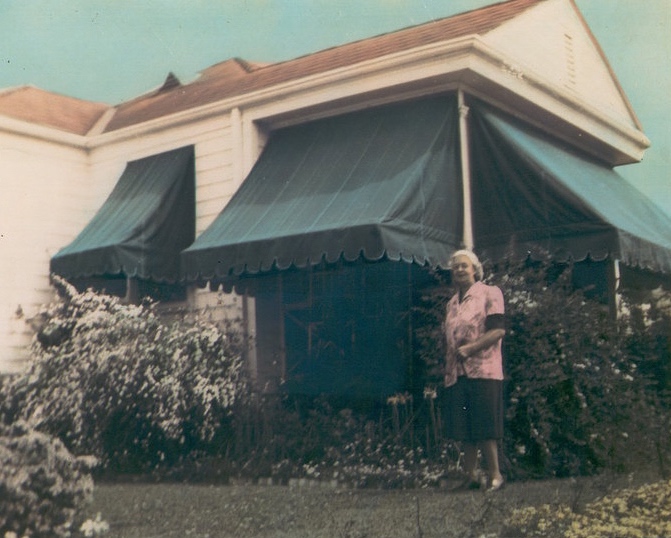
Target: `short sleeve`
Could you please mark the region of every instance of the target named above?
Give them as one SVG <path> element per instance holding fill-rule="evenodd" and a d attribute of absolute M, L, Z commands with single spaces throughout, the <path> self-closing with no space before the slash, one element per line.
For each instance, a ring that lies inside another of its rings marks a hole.
<path fill-rule="evenodd" d="M 501 316 L 505 311 L 503 294 L 499 287 L 493 286 L 489 286 L 485 308 L 486 310 L 485 315 L 487 316 L 500 314 Z"/>

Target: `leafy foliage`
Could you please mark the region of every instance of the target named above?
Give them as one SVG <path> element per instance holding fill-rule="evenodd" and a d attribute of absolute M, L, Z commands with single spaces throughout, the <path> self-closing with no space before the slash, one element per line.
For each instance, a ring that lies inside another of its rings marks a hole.
<path fill-rule="evenodd" d="M 514 538 L 538 538 L 562 536 L 568 538 L 607 538 L 614 537 L 629 538 L 661 536 L 671 536 L 671 481 L 662 481 L 619 491 L 589 504 L 580 511 L 576 511 L 571 507 L 564 504 L 556 506 L 546 504 L 536 507 L 532 506 L 514 510 L 507 519 L 503 536 Z"/>
<path fill-rule="evenodd" d="M 506 452 L 516 475 L 562 476 L 594 473 L 603 467 L 621 471 L 651 465 L 651 454 L 659 454 L 659 448 L 670 439 L 658 426 L 668 424 L 670 412 L 668 402 L 665 406 L 655 380 L 644 372 L 659 349 L 653 351 L 646 326 L 634 323 L 631 314 L 614 319 L 603 304 L 586 298 L 572 286 L 570 265 L 558 274 L 551 274 L 557 268 L 548 264 L 528 264 L 507 268 L 492 278 L 503 289 L 507 306 L 508 332 L 505 341 L 505 359 L 508 387 Z M 628 312 L 638 312 L 642 306 L 629 305 Z"/>
<path fill-rule="evenodd" d="M 89 461 L 85 458 L 76 459 L 65 447 L 61 441 L 34 430 L 24 423 L 19 422 L 9 426 L 0 426 L 0 513 L 0 536 L 24 536 L 54 538 L 70 536 L 76 525 L 77 515 L 85 503 L 90 500 L 93 489 L 93 482 L 88 467 Z"/>
<path fill-rule="evenodd" d="M 573 265 L 558 265 L 548 261 L 528 262 L 487 267 L 487 282 L 501 287 L 506 301 L 507 332 L 504 343 L 506 430 L 503 446 L 504 462 L 509 477 L 573 476 L 593 473 L 605 468 L 620 471 L 655 466 L 665 473 L 669 464 L 671 407 L 667 391 L 671 357 L 671 295 L 660 288 L 644 295 L 639 291 L 633 300 L 625 293 L 621 298 L 621 314 L 617 320 L 600 301 L 588 298 L 573 285 Z M 425 323 L 416 331 L 421 361 L 425 364 L 427 384 L 440 384 L 440 370 L 444 351 L 441 327 L 445 304 L 453 292 L 443 281 L 428 292 L 418 308 Z"/>
<path fill-rule="evenodd" d="M 151 304 L 136 306 L 122 304 L 117 298 L 88 291 L 80 294 L 68 283 L 55 276 L 54 284 L 58 292 L 58 298 L 41 312 L 42 324 L 36 335 L 32 349 L 33 360 L 27 374 L 14 379 L 3 388 L 5 423 L 20 419 L 29 422 L 37 429 L 59 437 L 74 454 L 94 454 L 108 471 L 145 472 L 159 465 L 170 465 L 196 451 L 220 450 L 230 436 L 232 411 L 247 396 L 247 383 L 242 360 L 242 339 L 232 330 L 225 333 L 211 323 L 199 322 L 168 325 L 162 323 Z"/>
<path fill-rule="evenodd" d="M 242 361 L 243 338 L 230 326 L 221 330 L 209 322 L 197 321 L 170 325 L 160 320 L 153 305 L 129 306 L 114 298 L 89 292 L 78 293 L 64 281 L 54 279 L 59 298 L 44 309 L 33 347 L 34 360 L 29 372 L 3 386 L 1 407 L 5 423 L 26 419 L 38 429 L 59 437 L 74 454 L 94 454 L 108 472 L 147 472 L 159 469 L 173 477 L 220 479 L 236 474 L 249 477 L 272 477 L 283 483 L 296 476 L 375 486 L 437 485 L 443 474 L 457 469 L 460 456 L 458 447 L 444 439 L 435 387 L 439 385 L 442 356 L 441 322 L 450 287 L 437 285 L 415 312 L 423 392 L 396 395 L 385 402 L 350 402 L 335 398 L 251 397 Z M 585 298 L 571 283 L 571 268 L 541 263 L 495 267 L 489 280 L 502 288 L 506 300 L 508 331 L 504 344 L 507 396 L 506 435 L 503 448 L 505 471 L 509 478 L 590 474 L 605 468 L 623 471 L 656 465 L 663 473 L 668 469 L 671 441 L 671 413 L 667 394 L 670 348 L 671 308 L 663 307 L 669 295 L 661 292 L 650 305 L 639 299 L 622 310 L 627 314 L 616 321 L 602 304 Z"/>

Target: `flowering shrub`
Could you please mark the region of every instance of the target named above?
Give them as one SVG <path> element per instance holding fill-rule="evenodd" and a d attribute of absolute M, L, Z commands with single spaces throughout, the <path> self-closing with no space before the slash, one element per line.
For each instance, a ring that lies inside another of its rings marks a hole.
<path fill-rule="evenodd" d="M 492 278 L 503 290 L 506 298 L 508 330 L 504 345 L 505 365 L 509 385 L 507 407 L 507 432 L 505 450 L 515 472 L 521 475 L 561 476 L 591 473 L 605 467 L 622 471 L 661 462 L 650 461 L 650 453 L 667 458 L 659 449 L 669 446 L 668 426 L 671 412 L 655 389 L 655 381 L 642 371 L 659 350 L 653 352 L 644 326 L 633 324 L 630 316 L 615 321 L 604 305 L 586 298 L 572 287 L 570 266 L 555 278 L 549 278 L 549 266 L 540 264 L 510 268 Z M 639 309 L 632 305 L 630 311 Z"/>
<path fill-rule="evenodd" d="M 647 538 L 671 536 L 671 480 L 646 485 L 639 488 L 620 491 L 588 505 L 578 513 L 566 505 L 552 506 L 546 504 L 539 507 L 527 507 L 515 510 L 506 520 L 503 536 L 513 538 L 541 538 L 545 537 L 584 538 Z"/>
<path fill-rule="evenodd" d="M 75 459 L 61 441 L 33 430 L 24 423 L 19 422 L 11 426 L 0 426 L 0 513 L 0 536 L 25 536 L 50 538 L 70 536 L 75 527 L 78 510 L 91 498 L 93 483 L 88 467 L 89 459 Z"/>
<path fill-rule="evenodd" d="M 32 347 L 32 361 L 28 372 L 3 387 L 3 408 L 6 423 L 20 418 L 29 421 L 38 429 L 59 437 L 75 454 L 92 454 L 99 458 L 104 469 L 138 472 L 173 463 L 196 451 L 216 451 L 222 449 L 231 432 L 231 417 L 235 407 L 246 394 L 247 384 L 241 356 L 242 342 L 233 331 L 223 332 L 210 323 L 199 322 L 168 326 L 160 321 L 151 304 L 138 306 L 126 305 L 116 298 L 89 291 L 82 293 L 58 277 L 53 278 L 59 297 L 40 312 L 41 324 Z"/>
<path fill-rule="evenodd" d="M 98 513 L 95 519 L 88 519 L 82 523 L 79 529 L 80 533 L 87 538 L 96 536 L 104 534 L 108 532 L 110 528 L 109 523 L 103 520 L 100 513 Z"/>
<path fill-rule="evenodd" d="M 505 472 L 511 478 L 589 474 L 604 468 L 622 471 L 655 465 L 663 472 L 668 469 L 671 443 L 671 405 L 664 391 L 671 361 L 671 316 L 669 295 L 658 290 L 647 305 L 640 297 L 623 305 L 625 314 L 617 320 L 609 313 L 607 306 L 593 299 L 587 299 L 572 283 L 572 265 L 558 266 L 549 262 L 507 264 L 489 269 L 487 281 L 500 287 L 505 297 L 507 332 L 504 342 L 504 367 L 506 378 L 506 421 L 503 448 Z M 443 352 L 441 327 L 445 304 L 453 291 L 442 284 L 426 295 L 420 311 L 424 324 L 416 333 L 428 383 L 439 384 Z"/>

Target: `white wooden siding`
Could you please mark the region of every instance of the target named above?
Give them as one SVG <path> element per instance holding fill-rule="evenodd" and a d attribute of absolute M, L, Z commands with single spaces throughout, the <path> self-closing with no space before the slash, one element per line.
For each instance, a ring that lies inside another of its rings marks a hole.
<path fill-rule="evenodd" d="M 52 294 L 48 281 L 49 260 L 58 250 L 72 241 L 98 210 L 116 184 L 127 162 L 188 145 L 196 147 L 196 235 L 202 233 L 226 206 L 262 152 L 269 135 L 259 124 L 288 125 L 340 112 L 453 88 L 464 82 L 457 74 L 470 69 L 552 112 L 569 111 L 568 125 L 584 125 L 586 131 L 630 157 L 644 150 L 644 143 L 608 125 L 591 128 L 592 120 L 583 117 L 590 107 L 639 133 L 635 118 L 596 46 L 589 37 L 570 0 L 547 0 L 479 39 L 497 54 L 479 57 L 457 47 L 433 45 L 289 83 L 267 91 L 265 97 L 244 96 L 230 102 L 231 109 L 208 106 L 206 112 L 195 110 L 194 115 L 180 114 L 118 132 L 98 134 L 85 141 L 91 148 L 68 146 L 76 137 L 63 142 L 62 133 L 54 133 L 54 140 L 61 140 L 62 144 L 0 132 L 0 180 L 4 194 L 0 199 L 0 372 L 14 369 L 20 364 L 29 335 L 24 321 Z M 254 335 L 254 301 L 193 288 L 189 290 L 188 307 L 215 312 L 218 319 L 248 311 L 247 330 Z M 545 82 L 552 91 L 537 91 L 522 80 L 526 72 Z M 572 95 L 581 106 L 571 107 L 554 92 Z M 496 77 L 520 74 L 513 85 Z M 511 59 L 511 65 L 498 66 L 499 55 Z"/>
<path fill-rule="evenodd" d="M 198 235 L 209 226 L 226 204 L 231 195 L 230 190 L 234 165 L 231 144 L 231 132 L 230 121 L 224 121 L 218 129 L 204 133 L 196 147 L 196 234 Z"/>
<path fill-rule="evenodd" d="M 0 197 L 0 372 L 13 372 L 21 367 L 26 357 L 26 348 L 31 335 L 27 320 L 34 316 L 40 306 L 51 299 L 48 274 L 50 257 L 60 246 L 60 241 L 80 225 L 77 208 L 90 206 L 90 197 L 85 187 L 88 171 L 84 151 L 17 136 L 2 134 L 0 138 L 0 176 L 4 196 Z"/>
<path fill-rule="evenodd" d="M 83 149 L 76 149 L 10 135 L 0 136 L 0 176 L 4 194 L 0 200 L 0 372 L 15 371 L 24 364 L 31 334 L 26 320 L 34 315 L 39 307 L 50 300 L 53 292 L 49 284 L 49 261 L 55 253 L 74 239 L 102 205 L 118 181 L 127 162 L 187 145 L 195 145 L 196 165 L 198 232 L 202 232 L 223 208 L 239 185 L 234 179 L 235 164 L 230 143 L 230 125 L 228 119 L 219 117 L 144 137 L 99 147 L 89 154 Z"/>

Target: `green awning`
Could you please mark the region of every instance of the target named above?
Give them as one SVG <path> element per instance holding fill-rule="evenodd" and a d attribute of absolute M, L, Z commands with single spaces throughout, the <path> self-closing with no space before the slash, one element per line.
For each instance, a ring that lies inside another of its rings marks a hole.
<path fill-rule="evenodd" d="M 538 256 L 545 254 L 581 260 L 589 257 L 598 261 L 610 256 L 632 266 L 637 266 L 658 271 L 671 272 L 671 218 L 610 167 L 576 151 L 532 128 L 523 126 L 520 122 L 476 101 L 470 106 L 473 219 L 475 249 L 487 258 L 496 260 L 509 256 Z"/>
<path fill-rule="evenodd" d="M 106 275 L 122 275 L 167 282 L 174 282 L 180 278 L 179 253 L 193 242 L 195 235 L 195 198 L 194 151 L 192 145 L 128 163 L 123 173 L 112 192 L 98 212 L 72 243 L 61 250 L 51 259 L 51 271 L 66 278 L 77 278 Z"/>
<path fill-rule="evenodd" d="M 262 272 L 272 268 L 305 267 L 326 261 L 387 258 L 422 264 L 444 265 L 460 243 L 462 222 L 457 106 L 454 94 L 362 111 L 279 130 L 273 134 L 257 163 L 229 203 L 214 221 L 182 255 L 184 273 L 192 280 Z"/>
<path fill-rule="evenodd" d="M 386 258 L 445 267 L 451 253 L 462 245 L 463 213 L 459 153 L 458 115 L 455 95 L 448 95 L 371 109 L 275 131 L 254 168 L 224 210 L 193 244 L 182 253 L 183 274 L 190 280 L 203 280 L 293 267 L 305 267 L 326 261 Z M 486 259 L 550 255 L 563 259 L 602 259 L 611 256 L 627 264 L 671 273 L 671 218 L 610 167 L 474 99 L 469 101 L 472 211 L 474 249 Z"/>

